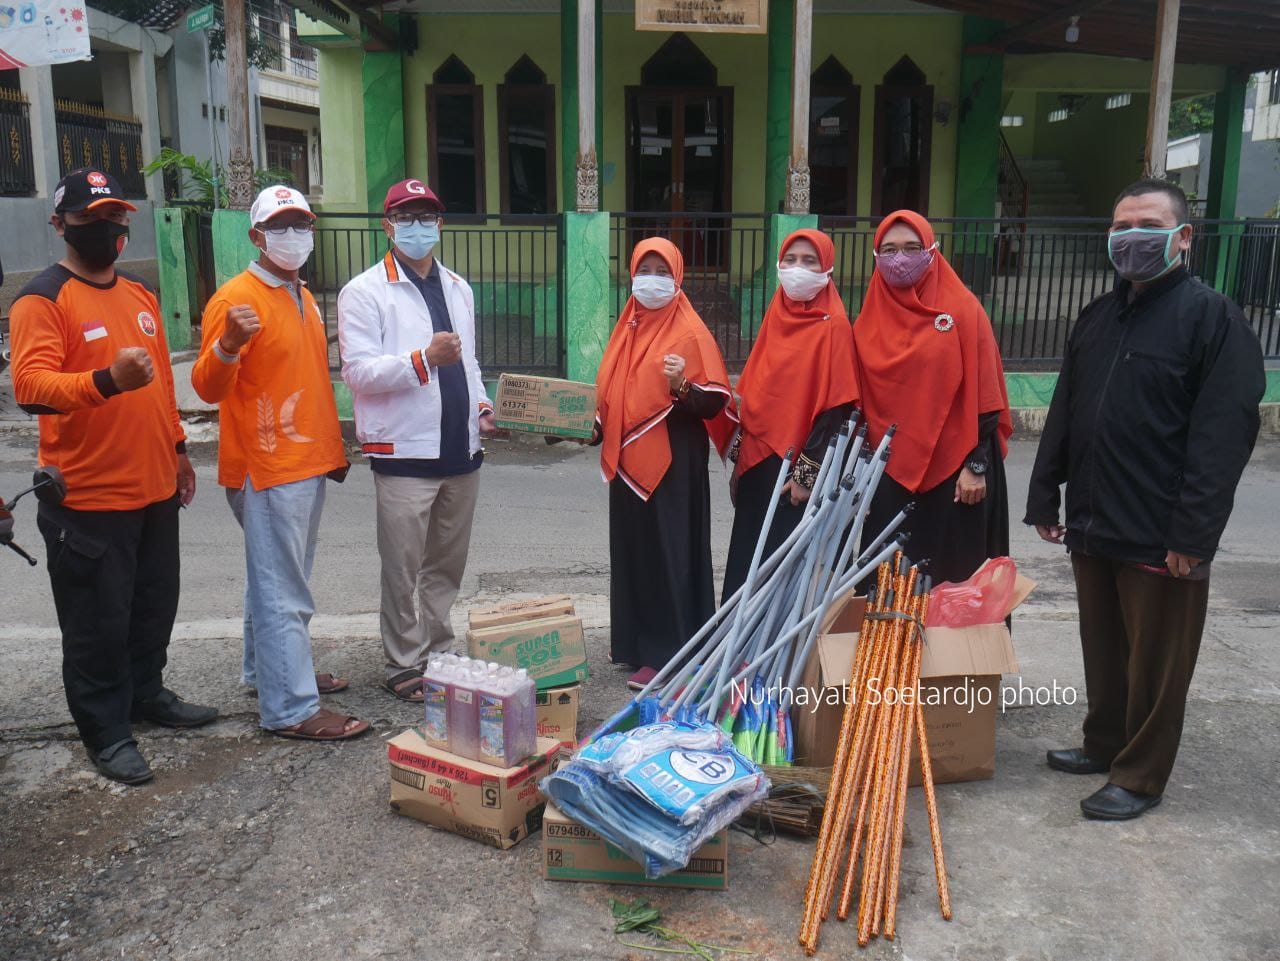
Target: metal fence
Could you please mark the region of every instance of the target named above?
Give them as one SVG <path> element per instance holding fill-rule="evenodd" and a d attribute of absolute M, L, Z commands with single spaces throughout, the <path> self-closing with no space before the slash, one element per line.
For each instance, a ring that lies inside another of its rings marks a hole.
<path fill-rule="evenodd" d="M 64 176 L 71 171 L 83 167 L 95 167 L 116 177 L 127 197 L 145 197 L 146 189 L 141 140 L 141 123 L 135 118 L 112 114 L 97 106 L 58 99 L 55 103 L 56 134 L 59 146 L 60 173 Z"/>
<path fill-rule="evenodd" d="M 486 373 L 516 372 L 563 376 L 565 365 L 563 238 L 561 218 L 494 216 L 451 222 L 443 232 L 437 255 L 442 263 L 468 281 L 474 293 L 478 360 Z M 379 260 L 390 248 L 377 214 L 320 214 L 315 239 L 315 251 L 303 273 L 324 317 L 330 344 L 330 363 L 335 371 L 340 368 L 337 332 L 337 296 L 344 284 Z"/>
<path fill-rule="evenodd" d="M 670 239 L 681 251 L 684 258 L 683 289 L 716 339 L 731 371 L 742 369 L 773 291 L 765 289 L 765 267 L 768 262 L 767 218 L 763 214 L 735 213 L 645 213 L 619 213 L 611 216 L 611 274 L 614 286 L 614 314 L 619 316 L 629 294 L 631 249 L 641 240 L 655 235 Z"/>
<path fill-rule="evenodd" d="M 1111 289 L 1116 278 L 1107 256 L 1106 235 L 1108 219 L 1008 219 L 1000 220 L 931 219 L 942 253 L 987 309 L 1007 365 L 1013 369 L 1053 368 L 1060 362 L 1072 323 L 1090 301 Z M 1240 304 L 1270 359 L 1280 355 L 1280 221 L 1196 221 L 1188 267 L 1190 271 Z M 872 240 L 879 218 L 838 218 L 822 223 L 836 242 L 835 278 L 851 317 L 856 317 L 873 269 Z"/>
<path fill-rule="evenodd" d="M 20 91 L 0 86 L 0 196 L 23 196 L 35 193 L 35 177 L 29 116 L 29 101 Z"/>

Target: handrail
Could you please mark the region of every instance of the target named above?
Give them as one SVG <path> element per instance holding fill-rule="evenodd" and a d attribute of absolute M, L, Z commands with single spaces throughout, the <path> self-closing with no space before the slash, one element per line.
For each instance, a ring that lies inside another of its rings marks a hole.
<path fill-rule="evenodd" d="M 1029 185 L 1019 166 L 1003 131 L 998 131 L 1001 172 L 1007 173 L 1012 181 L 1013 189 L 1008 191 L 1001 190 L 1002 214 L 1007 195 L 1012 199 L 1015 210 L 1014 216 L 1025 218 L 1029 212 Z"/>

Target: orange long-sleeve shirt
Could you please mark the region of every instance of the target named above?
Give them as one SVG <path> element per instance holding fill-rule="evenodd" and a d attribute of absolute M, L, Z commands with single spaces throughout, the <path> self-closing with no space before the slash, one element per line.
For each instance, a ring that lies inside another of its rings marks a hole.
<path fill-rule="evenodd" d="M 156 297 L 141 279 L 120 271 L 112 283 L 100 286 L 56 264 L 36 276 L 20 292 L 11 309 L 12 375 L 17 402 L 29 412 L 39 414 L 39 463 L 59 467 L 67 482 L 66 506 L 77 510 L 98 511 L 138 509 L 172 496 L 176 490 L 177 449 L 186 439 L 177 410 L 167 342 Z M 125 347 L 144 347 L 151 356 L 155 375 L 151 383 L 134 391 L 118 392 L 108 371 L 118 352 Z"/>
<path fill-rule="evenodd" d="M 224 284 L 207 304 L 202 321 L 202 349 L 192 371 L 192 386 L 206 402 L 220 404 L 219 485 L 240 489 L 247 475 L 258 490 L 326 474 L 347 464 L 329 372 L 327 340 L 321 314 L 310 292 L 300 285 L 298 300 L 285 284 L 255 265 Z M 215 348 L 224 331 L 228 308 L 241 305 L 253 307 L 262 327 L 231 362 Z"/>

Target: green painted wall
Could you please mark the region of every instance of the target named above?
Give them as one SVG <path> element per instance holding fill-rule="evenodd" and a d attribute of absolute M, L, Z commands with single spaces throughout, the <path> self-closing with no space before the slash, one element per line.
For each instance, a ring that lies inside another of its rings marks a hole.
<path fill-rule="evenodd" d="M 1233 219 L 1236 215 L 1244 111 L 1248 79 L 1247 75 L 1232 75 L 1225 88 L 1215 97 L 1215 109 L 1208 190 L 1207 216 L 1212 219 Z"/>
<path fill-rule="evenodd" d="M 1054 372 L 1028 373 L 1006 372 L 1005 376 L 1011 408 L 1044 408 L 1049 405 L 1056 385 L 1058 374 Z M 1262 400 L 1262 404 L 1280 404 L 1280 369 L 1267 369 L 1266 374 L 1266 386 Z"/>
<path fill-rule="evenodd" d="M 250 219 L 247 211 L 219 209 L 212 213 L 212 237 L 214 256 L 216 286 L 220 287 L 233 277 L 244 271 L 250 262 L 256 260 L 260 252 L 249 239 Z"/>
<path fill-rule="evenodd" d="M 1148 96 L 1135 93 L 1129 106 L 1111 110 L 1105 110 L 1105 94 L 1091 94 L 1075 114 L 1063 121 L 1052 123 L 1047 122 L 1048 113 L 1060 105 L 1056 94 L 1040 94 L 1037 98 L 1037 121 L 1034 156 L 1058 158 L 1078 187 L 1086 216 L 1109 216 L 1117 193 L 1142 173 Z M 1089 149 L 1081 149 L 1083 145 L 1091 145 Z"/>
<path fill-rule="evenodd" d="M 768 77 L 766 112 L 765 179 L 765 202 L 763 210 L 766 214 L 780 213 L 785 202 L 789 166 L 794 34 L 794 0 L 769 0 Z"/>
<path fill-rule="evenodd" d="M 319 53 L 320 101 L 324 177 L 323 209 L 336 212 L 364 212 L 367 205 L 365 139 L 363 107 L 363 53 L 359 49 L 324 49 Z"/>
<path fill-rule="evenodd" d="M 157 207 L 154 211 L 157 259 L 159 278 L 159 299 L 167 342 L 171 351 L 185 350 L 191 346 L 191 327 L 196 308 L 197 264 L 195 254 L 196 215 L 194 210 Z"/>
<path fill-rule="evenodd" d="M 1007 90 L 1027 90 L 1043 92 L 1149 92 L 1151 64 L 1146 61 L 1072 53 L 1042 53 L 1031 55 L 1009 55 L 1005 57 L 1004 82 Z M 1185 64 L 1177 64 L 1174 77 L 1174 95 L 1178 98 L 1216 92 L 1225 84 L 1224 68 Z"/>
<path fill-rule="evenodd" d="M 406 177 L 406 150 L 402 64 L 406 59 L 397 52 L 366 52 L 363 56 L 361 75 L 362 80 L 367 210 L 380 210 L 388 187 Z"/>
<path fill-rule="evenodd" d="M 566 273 L 566 369 L 569 380 L 593 382 L 615 322 L 609 264 L 609 215 L 602 213 L 565 213 L 565 245 L 567 262 L 573 265 Z"/>
<path fill-rule="evenodd" d="M 1015 157 L 1020 158 L 1033 156 L 1035 132 L 1040 121 L 1037 106 L 1037 94 L 1033 91 L 1022 90 L 1010 91 L 1006 89 L 1001 115 L 1023 116 L 1024 120 L 1023 126 L 1002 128 L 1003 133 Z"/>
<path fill-rule="evenodd" d="M 560 58 L 560 19 L 554 15 L 467 16 L 450 14 L 429 14 L 420 16 L 419 51 L 403 60 L 406 163 L 408 176 L 428 177 L 427 105 L 426 88 L 432 81 L 432 75 L 450 55 L 456 55 L 474 73 L 477 83 L 483 87 L 483 117 L 486 178 L 486 205 L 491 213 L 500 211 L 500 171 L 498 143 L 498 85 L 521 56 L 527 54 L 547 75 L 547 83 L 558 86 L 562 78 Z"/>

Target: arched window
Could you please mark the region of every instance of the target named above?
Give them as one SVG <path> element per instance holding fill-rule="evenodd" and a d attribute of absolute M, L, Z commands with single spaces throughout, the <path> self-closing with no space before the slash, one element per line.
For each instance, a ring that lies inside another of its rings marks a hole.
<path fill-rule="evenodd" d="M 820 216 L 852 216 L 856 214 L 856 202 L 859 132 L 859 104 L 860 88 L 854 84 L 851 75 L 833 55 L 815 70 L 811 77 L 809 151 L 811 186 L 810 212 Z"/>
<path fill-rule="evenodd" d="M 554 88 L 546 82 L 546 74 L 525 54 L 508 71 L 498 89 L 501 208 L 503 214 L 553 214 L 556 210 L 555 127 L 555 103 Z"/>
<path fill-rule="evenodd" d="M 433 83 L 427 87 L 428 182 L 452 214 L 481 214 L 485 212 L 483 109 L 482 88 L 476 85 L 474 75 L 459 58 L 451 55 L 433 74 Z"/>

